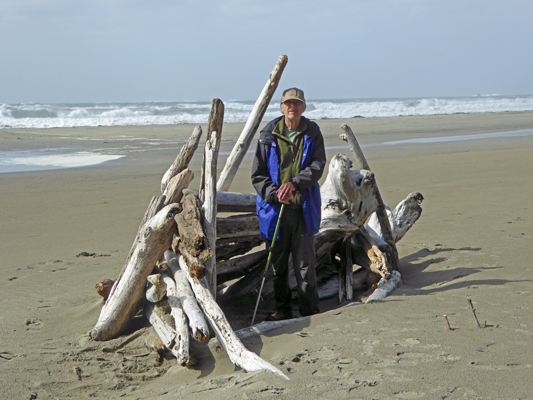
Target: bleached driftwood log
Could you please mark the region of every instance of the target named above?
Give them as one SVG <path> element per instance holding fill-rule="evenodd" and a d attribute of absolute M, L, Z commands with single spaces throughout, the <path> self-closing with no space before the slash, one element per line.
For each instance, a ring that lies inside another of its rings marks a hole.
<path fill-rule="evenodd" d="M 163 273 L 162 278 L 166 285 L 166 292 L 169 304 L 171 308 L 171 316 L 173 317 L 176 334 L 174 345 L 170 349 L 176 358 L 178 363 L 183 366 L 190 364 L 189 341 L 189 333 L 187 319 L 180 301 L 177 294 L 175 281 L 170 277 Z"/>
<path fill-rule="evenodd" d="M 236 238 L 246 236 L 250 236 L 259 235 L 259 221 L 257 216 L 254 212 L 253 214 L 239 214 L 224 218 L 217 218 L 217 238 Z"/>
<path fill-rule="evenodd" d="M 324 235 L 330 231 L 337 233 L 341 236 L 348 236 L 357 231 L 377 208 L 377 204 L 373 195 L 375 184 L 374 175 L 368 171 L 351 170 L 352 164 L 348 157 L 342 154 L 336 154 L 330 161 L 328 174 L 321 188 L 322 208 L 322 215 L 320 229 L 318 236 Z"/>
<path fill-rule="evenodd" d="M 217 212 L 247 213 L 256 211 L 256 194 L 248 193 L 226 192 L 217 192 Z M 184 196 L 188 194 L 193 194 L 197 196 L 199 195 L 199 191 L 194 189 L 184 189 Z"/>
<path fill-rule="evenodd" d="M 134 252 L 123 275 L 119 278 L 102 309 L 97 323 L 90 333 L 90 337 L 95 340 L 107 340 L 114 337 L 125 328 L 127 323 L 137 308 L 139 301 L 144 295 L 147 277 L 152 271 L 156 263 L 170 245 L 173 230 L 175 226 L 174 216 L 181 211 L 181 207 L 175 203 L 165 207 L 145 224 Z"/>
<path fill-rule="evenodd" d="M 197 303 L 184 271 L 181 270 L 175 253 L 169 250 L 165 251 L 165 258 L 168 264 L 169 271 L 172 275 L 176 284 L 176 295 L 181 303 L 188 320 L 191 333 L 194 339 L 199 342 L 203 342 L 209 339 L 209 328 L 202 312 Z"/>
<path fill-rule="evenodd" d="M 214 299 L 210 292 L 209 288 L 205 279 L 199 280 L 187 273 L 187 277 L 198 302 L 216 334 L 219 341 L 226 351 L 232 363 L 242 368 L 248 372 L 262 370 L 268 370 L 288 380 L 288 377 L 275 367 L 268 363 L 252 352 L 245 348 L 231 327 L 224 314 Z M 189 271 L 184 257 L 179 256 L 179 264 L 183 271 Z"/>
<path fill-rule="evenodd" d="M 399 257 L 392 234 L 392 229 L 386 213 L 384 204 L 377 184 L 374 184 L 374 195 L 376 200 L 377 206 L 375 213 L 379 222 L 384 239 L 390 247 L 392 251 L 391 258 L 391 266 L 393 270 L 400 270 L 400 266 Z M 370 167 L 351 129 L 348 125 L 345 124 L 341 126 L 345 133 L 341 135 L 342 139 L 348 142 L 351 149 L 361 169 L 370 171 Z"/>
<path fill-rule="evenodd" d="M 231 153 L 226 162 L 225 166 L 220 175 L 217 184 L 217 190 L 221 192 L 228 191 L 235 175 L 247 151 L 270 102 L 272 97 L 276 90 L 283 72 L 288 60 L 286 55 L 282 55 L 278 59 L 277 63 L 270 75 L 268 80 L 259 97 L 255 104 L 253 109 Z"/>
<path fill-rule="evenodd" d="M 202 134 L 202 130 L 200 126 L 196 126 L 193 131 L 192 135 L 184 146 L 183 146 L 175 160 L 169 168 L 165 173 L 162 179 L 161 184 L 161 192 L 164 196 L 166 193 L 166 188 L 170 180 L 186 168 L 187 168 L 197 148 Z"/>
<path fill-rule="evenodd" d="M 218 156 L 221 139 L 223 125 L 224 113 L 224 104 L 220 99 L 216 99 L 212 99 L 211 108 L 208 120 L 208 124 L 206 136 L 206 143 L 210 140 L 212 133 L 215 132 L 217 137 L 216 142 L 215 151 Z M 199 197 L 202 203 L 204 200 L 205 179 L 206 167 L 206 160 L 205 147 L 204 152 L 202 164 L 200 185 L 199 188 Z"/>
<path fill-rule="evenodd" d="M 186 168 L 175 176 L 171 178 L 166 186 L 165 193 L 166 193 L 165 197 L 164 206 L 172 203 L 180 203 L 183 196 L 183 190 L 191 183 L 194 178 L 193 172 L 187 168 Z"/>
<path fill-rule="evenodd" d="M 218 138 L 216 132 L 212 132 L 205 145 L 205 192 L 204 201 L 202 206 L 203 212 L 203 217 L 202 222 L 208 245 L 211 249 L 212 255 L 204 264 L 206 268 L 206 279 L 212 295 L 216 298 L 217 275 L 216 270 L 216 248 L 217 226 L 217 200 L 216 179 L 218 151 Z"/>
<path fill-rule="evenodd" d="M 146 302 L 143 311 L 144 315 L 148 320 L 153 327 L 166 348 L 171 349 L 175 343 L 176 333 L 172 319 L 169 314 L 166 313 L 159 309 L 157 305 L 151 302 Z"/>
<path fill-rule="evenodd" d="M 417 192 L 413 192 L 408 195 L 406 199 L 402 200 L 391 213 L 390 208 L 386 207 L 386 211 L 389 219 L 392 230 L 392 236 L 394 241 L 397 242 L 403 238 L 408 231 L 420 217 L 422 210 L 420 204 L 424 199 L 421 193 Z M 365 226 L 365 228 L 369 235 L 375 238 L 380 238 L 384 236 L 381 229 L 377 216 L 374 213 L 370 218 Z"/>

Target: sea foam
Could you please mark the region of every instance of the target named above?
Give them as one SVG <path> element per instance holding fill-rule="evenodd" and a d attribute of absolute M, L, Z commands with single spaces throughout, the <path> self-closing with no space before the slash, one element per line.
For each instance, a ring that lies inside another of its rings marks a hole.
<path fill-rule="evenodd" d="M 0 105 L 0 128 L 40 128 L 149 125 L 192 124 L 206 124 L 211 106 L 211 102 L 141 102 L 139 103 L 87 103 L 65 104 L 44 104 L 28 103 Z M 487 96 L 431 98 L 328 100 L 308 100 L 305 115 L 309 118 L 317 120 L 323 119 L 365 117 L 390 117 L 397 116 L 518 111 L 533 111 L 533 95 L 515 96 L 485 95 Z M 253 108 L 255 102 L 230 100 L 225 102 L 224 122 L 246 122 Z M 278 100 L 271 102 L 265 114 L 264 120 L 270 120 L 280 115 Z"/>

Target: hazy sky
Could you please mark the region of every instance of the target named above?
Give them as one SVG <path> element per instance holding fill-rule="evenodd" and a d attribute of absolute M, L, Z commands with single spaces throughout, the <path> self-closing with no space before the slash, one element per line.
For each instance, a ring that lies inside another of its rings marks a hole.
<path fill-rule="evenodd" d="M 533 1 L 529 0 L 262 0 L 0 0 L 0 103 L 35 102 L 174 101 L 222 99 L 256 100 L 279 56 L 286 54 L 289 60 L 280 87 L 301 86 L 309 99 L 321 99 L 473 95 L 480 94 L 533 94 Z"/>

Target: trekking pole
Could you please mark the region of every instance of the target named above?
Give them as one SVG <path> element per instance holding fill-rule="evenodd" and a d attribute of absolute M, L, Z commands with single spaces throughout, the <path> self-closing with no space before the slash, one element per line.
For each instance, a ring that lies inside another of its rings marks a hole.
<path fill-rule="evenodd" d="M 273 248 L 275 244 L 277 235 L 279 228 L 281 220 L 282 215 L 284 210 L 285 204 L 282 204 L 281 207 L 273 238 L 271 244 L 268 255 L 264 273 L 261 284 L 258 297 L 256 303 L 253 315 L 251 326 L 253 326 L 255 320 L 256 314 L 260 300 L 263 287 L 265 282 L 266 276 L 270 262 Z"/>

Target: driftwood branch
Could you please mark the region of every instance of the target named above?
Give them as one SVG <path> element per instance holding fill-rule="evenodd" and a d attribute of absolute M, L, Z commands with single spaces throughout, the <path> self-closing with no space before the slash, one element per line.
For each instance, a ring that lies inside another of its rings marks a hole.
<path fill-rule="evenodd" d="M 216 154 L 218 154 L 221 141 L 222 130 L 223 126 L 224 112 L 224 106 L 223 102 L 219 99 L 215 98 L 216 99 L 212 99 L 211 108 L 208 120 L 208 124 L 206 136 L 206 144 L 211 138 L 212 132 L 216 132 L 217 139 L 215 149 Z M 202 202 L 204 201 L 205 177 L 206 157 L 205 150 L 204 148 L 204 152 L 202 164 L 200 186 L 200 193 L 199 197 Z"/>
<path fill-rule="evenodd" d="M 164 208 L 145 224 L 139 241 L 124 273 L 115 284 L 112 293 L 108 298 L 102 309 L 98 322 L 90 333 L 91 338 L 98 340 L 107 340 L 113 338 L 126 327 L 127 323 L 136 310 L 139 302 L 144 296 L 147 276 L 151 273 L 156 263 L 170 245 L 173 230 L 175 225 L 174 216 L 182 209 L 178 204 L 172 204 Z"/>
<path fill-rule="evenodd" d="M 212 255 L 205 263 L 206 271 L 206 279 L 212 295 L 216 297 L 217 276 L 216 269 L 216 247 L 217 225 L 216 212 L 217 214 L 217 202 L 216 179 L 218 151 L 218 143 L 219 139 L 216 132 L 212 132 L 211 137 L 206 140 L 205 151 L 205 170 L 204 174 L 205 178 L 205 198 L 202 206 L 203 212 L 202 224 L 205 232 L 208 245 L 211 249 Z"/>
<path fill-rule="evenodd" d="M 229 190 L 234 177 L 249 147 L 270 102 L 272 97 L 276 90 L 280 79 L 287 63 L 287 56 L 284 55 L 279 57 L 276 65 L 269 77 L 265 86 L 256 102 L 244 128 L 227 160 L 224 168 L 221 173 L 217 183 L 217 190 L 223 192 Z"/>
<path fill-rule="evenodd" d="M 179 266 L 178 258 L 174 252 L 169 250 L 165 252 L 165 258 L 168 264 L 169 273 L 172 275 L 176 284 L 176 295 L 179 299 L 182 305 L 184 311 L 187 316 L 191 333 L 194 339 L 199 342 L 203 342 L 209 339 L 209 329 L 203 314 L 198 305 L 195 298 L 186 276 L 186 272 L 182 270 Z"/>
<path fill-rule="evenodd" d="M 288 380 L 288 377 L 275 367 L 263 360 L 254 353 L 246 349 L 231 327 L 224 314 L 212 296 L 205 279 L 199 280 L 188 275 L 189 282 L 198 302 L 202 308 L 212 327 L 216 334 L 219 341 L 225 349 L 232 363 L 242 368 L 248 372 L 260 370 L 268 370 Z M 179 264 L 182 269 L 187 270 L 187 265 L 183 257 L 179 257 Z"/>
<path fill-rule="evenodd" d="M 400 265 L 398 253 L 392 234 L 390 223 L 385 210 L 385 206 L 381 197 L 377 184 L 374 184 L 374 194 L 377 204 L 376 214 L 380 224 L 384 239 L 389 245 L 391 247 L 393 256 L 391 260 L 393 270 L 400 270 Z M 370 168 L 356 139 L 351 129 L 348 125 L 345 124 L 341 126 L 345 133 L 340 137 L 344 140 L 347 141 L 355 157 L 361 168 L 370 171 Z"/>
<path fill-rule="evenodd" d="M 192 135 L 187 142 L 182 148 L 180 152 L 173 163 L 166 172 L 163 177 L 161 183 L 161 190 L 162 194 L 166 195 L 166 188 L 170 180 L 175 176 L 187 168 L 197 148 L 202 134 L 202 130 L 200 126 L 196 126 L 193 131 Z"/>

